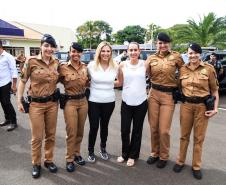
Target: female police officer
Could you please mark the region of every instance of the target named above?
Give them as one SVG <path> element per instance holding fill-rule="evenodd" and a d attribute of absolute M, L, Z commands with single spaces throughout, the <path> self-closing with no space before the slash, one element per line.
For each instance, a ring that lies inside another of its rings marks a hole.
<path fill-rule="evenodd" d="M 172 93 L 177 86 L 176 75 L 176 70 L 183 65 L 183 61 L 179 53 L 170 50 L 170 44 L 171 40 L 169 36 L 165 33 L 160 32 L 157 37 L 157 53 L 149 57 L 146 62 L 149 67 L 147 70 L 149 70 L 149 75 L 151 79 L 152 87 L 149 94 L 149 105 L 148 109 L 149 117 L 149 121 L 151 133 L 151 144 L 152 148 L 151 155 L 146 162 L 149 164 L 154 164 L 157 160 L 157 168 L 164 168 L 166 165 L 169 157 L 170 137 L 169 133 L 171 125 L 174 110 L 175 106 L 173 99 Z"/>
<path fill-rule="evenodd" d="M 53 161 L 53 153 L 55 142 L 55 137 L 57 118 L 58 106 L 56 94 L 56 84 L 58 80 L 58 73 L 57 71 L 59 63 L 58 60 L 54 59 L 52 56 L 56 47 L 57 47 L 55 40 L 51 35 L 45 34 L 41 40 L 41 53 L 37 56 L 28 59 L 25 64 L 21 75 L 21 79 L 19 83 L 18 90 L 18 110 L 24 113 L 24 109 L 22 105 L 21 101 L 24 91 L 26 82 L 30 79 L 30 85 L 28 94 L 29 94 L 31 103 L 30 104 L 29 112 L 30 122 L 32 137 L 31 145 L 32 151 L 32 162 L 33 166 L 32 171 L 32 176 L 37 179 L 40 175 L 41 169 L 41 156 L 42 140 L 45 135 L 45 145 L 44 147 L 45 151 L 44 166 L 49 169 L 49 171 L 53 173 L 57 172 L 57 168 Z"/>
<path fill-rule="evenodd" d="M 197 44 L 194 43 L 189 46 L 188 51 L 189 63 L 184 66 L 180 69 L 180 78 L 181 88 L 183 93 L 185 97 L 185 103 L 181 104 L 180 111 L 180 124 L 181 128 L 180 149 L 178 157 L 176 164 L 173 169 L 177 173 L 183 169 L 184 165 L 192 127 L 194 127 L 194 134 L 193 157 L 192 166 L 193 176 L 197 179 L 202 179 L 202 174 L 200 169 L 201 167 L 201 162 L 202 146 L 204 139 L 208 123 L 208 119 L 216 114 L 219 100 L 218 89 L 218 84 L 215 71 L 213 67 L 209 64 L 205 63 L 199 59 L 202 52 L 201 47 Z M 208 110 L 210 104 L 206 101 L 214 98 L 208 95 L 212 95 L 216 98 L 215 103 L 213 99 L 213 110 Z"/>
<path fill-rule="evenodd" d="M 80 152 L 80 146 L 82 141 L 84 130 L 85 121 L 87 116 L 88 108 L 88 104 L 85 95 L 85 91 L 86 83 L 88 79 L 87 73 L 87 69 L 86 65 L 80 62 L 80 58 L 82 54 L 83 50 L 82 46 L 77 43 L 73 42 L 71 45 L 69 53 L 70 57 L 69 62 L 61 63 L 59 70 L 60 76 L 60 80 L 63 84 L 65 88 L 65 92 L 64 99 L 66 102 L 64 109 L 64 116 L 66 124 L 66 130 L 67 134 L 66 141 L 67 145 L 66 162 L 66 170 L 69 172 L 73 172 L 75 169 L 74 161 L 80 165 L 85 165 L 85 160 L 81 157 Z"/>

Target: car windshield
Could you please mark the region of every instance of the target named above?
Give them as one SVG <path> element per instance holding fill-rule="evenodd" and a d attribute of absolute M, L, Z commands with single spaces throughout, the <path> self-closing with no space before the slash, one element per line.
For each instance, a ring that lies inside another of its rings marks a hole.
<path fill-rule="evenodd" d="M 63 60 L 67 60 L 68 56 L 68 54 L 66 53 L 61 53 L 60 59 Z"/>
<path fill-rule="evenodd" d="M 81 57 L 81 61 L 90 61 L 91 59 L 91 55 L 88 53 L 84 53 Z"/>

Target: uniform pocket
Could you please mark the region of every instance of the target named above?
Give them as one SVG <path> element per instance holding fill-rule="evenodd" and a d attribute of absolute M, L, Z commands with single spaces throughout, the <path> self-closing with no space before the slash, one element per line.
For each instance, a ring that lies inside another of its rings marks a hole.
<path fill-rule="evenodd" d="M 73 73 L 71 74 L 66 74 L 65 77 L 65 81 L 75 80 L 76 78 L 75 74 Z"/>
<path fill-rule="evenodd" d="M 170 66 L 175 66 L 176 64 L 174 60 L 170 60 L 172 61 L 167 61 L 166 64 Z"/>
<path fill-rule="evenodd" d="M 208 76 L 204 75 L 201 75 L 197 77 L 199 78 L 197 79 L 202 80 L 208 80 Z"/>
<path fill-rule="evenodd" d="M 184 76 L 180 76 L 180 80 L 189 78 L 189 75 L 182 75 Z"/>

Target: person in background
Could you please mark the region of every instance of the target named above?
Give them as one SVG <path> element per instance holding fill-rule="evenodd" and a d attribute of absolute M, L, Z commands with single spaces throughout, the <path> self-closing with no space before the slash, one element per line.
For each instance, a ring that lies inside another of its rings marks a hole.
<path fill-rule="evenodd" d="M 66 160 L 66 169 L 68 172 L 72 172 L 75 170 L 75 166 L 74 161 L 80 165 L 85 165 L 85 161 L 82 157 L 80 153 L 80 149 L 83 137 L 84 131 L 84 127 L 87 115 L 88 109 L 88 104 L 85 95 L 85 91 L 88 79 L 87 68 L 85 64 L 80 62 L 81 54 L 82 56 L 83 49 L 81 45 L 75 42 L 73 42 L 70 47 L 69 54 L 70 58 L 68 62 L 62 62 L 59 68 L 60 78 L 61 83 L 63 83 L 65 90 L 65 95 L 66 103 L 64 109 L 64 115 L 66 126 L 66 134 L 67 132 L 66 141 L 67 145 Z"/>
<path fill-rule="evenodd" d="M 4 112 L 5 117 L 5 121 L 1 123 L 0 122 L 0 127 L 7 126 L 7 131 L 11 131 L 15 129 L 17 126 L 17 122 L 16 113 L 11 103 L 10 96 L 11 92 L 15 95 L 17 91 L 16 83 L 17 85 L 17 79 L 18 73 L 16 67 L 16 62 L 13 56 L 6 52 L 3 48 L 3 44 L 1 40 L 0 41 L 0 90 L 0 100 L 2 108 Z"/>
<path fill-rule="evenodd" d="M 223 77 L 224 71 L 223 66 L 219 60 L 217 58 L 217 54 L 213 52 L 212 54 L 211 52 L 210 58 L 211 59 L 207 62 L 213 66 L 216 72 L 218 81 L 222 81 L 220 80 L 224 78 Z"/>
<path fill-rule="evenodd" d="M 121 128 L 122 150 L 122 155 L 117 158 L 117 162 L 121 163 L 126 160 L 129 167 L 134 166 L 135 160 L 139 158 L 141 144 L 143 125 L 144 120 L 147 110 L 148 105 L 147 101 L 146 84 L 146 69 L 144 60 L 139 60 L 140 50 L 139 44 L 135 42 L 131 42 L 128 47 L 129 60 L 123 61 L 125 62 L 120 63 L 119 70 L 118 79 L 118 83 L 119 84 L 115 83 L 116 86 L 123 86 L 122 94 L 121 115 Z M 131 124 L 133 124 L 132 129 L 131 140 L 130 137 Z"/>
<path fill-rule="evenodd" d="M 108 134 L 108 128 L 109 122 L 115 106 L 115 101 L 114 82 L 117 76 L 118 71 L 118 67 L 117 63 L 113 61 L 112 56 L 112 49 L 111 45 L 107 42 L 103 41 L 97 46 L 95 57 L 95 61 L 90 62 L 88 65 L 88 72 L 90 79 L 90 94 L 88 104 L 88 113 L 90 126 L 88 142 L 88 153 L 89 151 L 88 161 L 94 163 L 96 159 L 94 152 L 94 148 L 99 127 L 100 125 L 100 140 L 101 138 L 100 147 L 100 157 L 104 160 L 108 160 L 109 156 L 106 150 L 106 145 Z"/>
<path fill-rule="evenodd" d="M 58 77 L 59 75 L 58 71 L 59 61 L 53 58 L 53 55 L 56 47 L 57 47 L 55 39 L 49 34 L 45 34 L 41 40 L 41 52 L 38 56 L 34 56 L 27 60 L 22 71 L 21 75 L 21 79 L 18 86 L 18 95 L 17 100 L 18 110 L 21 112 L 25 112 L 24 108 L 22 104 L 22 100 L 26 83 L 30 78 L 30 85 L 28 93 L 31 103 L 30 102 L 29 114 L 31 130 L 32 137 L 31 141 L 32 157 L 32 178 L 38 178 L 41 173 L 41 156 L 42 144 L 43 138 L 45 142 L 44 149 L 45 154 L 44 159 L 44 166 L 52 173 L 57 173 L 57 166 L 53 162 L 53 155 L 55 143 L 55 138 L 56 128 L 58 109 L 58 98 L 56 89 L 56 85 L 58 81 Z"/>
<path fill-rule="evenodd" d="M 119 64 L 123 61 L 127 60 L 128 58 L 127 52 L 128 51 L 124 50 L 123 51 L 121 54 L 114 58 L 114 62 L 115 61 Z"/>
<path fill-rule="evenodd" d="M 20 68 L 20 73 L 22 71 L 24 64 L 26 60 L 26 58 L 23 52 L 20 52 L 22 53 L 18 55 L 16 59 L 17 62 L 18 60 Z"/>
<path fill-rule="evenodd" d="M 202 50 L 199 44 L 194 43 L 189 45 L 188 51 L 189 63 L 183 66 L 180 70 L 180 84 L 183 94 L 185 97 L 185 102 L 181 104 L 180 109 L 180 128 L 181 132 L 180 143 L 180 148 L 178 157 L 175 165 L 173 169 L 177 174 L 183 169 L 185 162 L 187 150 L 189 143 L 192 127 L 194 132 L 193 151 L 192 170 L 194 178 L 198 179 L 202 179 L 201 164 L 202 147 L 204 140 L 208 124 L 208 119 L 214 116 L 218 111 L 219 94 L 218 93 L 218 84 L 215 71 L 213 67 L 209 64 L 200 60 L 201 56 Z M 207 110 L 208 104 L 206 107 L 205 102 L 210 95 L 216 97 L 215 102 L 213 102 L 213 110 Z"/>
<path fill-rule="evenodd" d="M 178 71 L 184 63 L 181 55 L 177 52 L 171 50 L 170 45 L 171 40 L 169 36 L 164 32 L 160 32 L 157 37 L 157 53 L 154 54 L 148 57 L 147 62 L 148 67 L 147 72 L 151 80 L 151 88 L 149 94 L 149 105 L 148 109 L 149 117 L 149 122 L 151 134 L 151 154 L 147 161 L 147 163 L 151 165 L 157 162 L 157 168 L 164 168 L 166 165 L 169 158 L 170 140 L 170 131 L 172 119 L 175 107 L 173 96 L 173 92 L 178 87 L 176 75 L 176 71 Z"/>
<path fill-rule="evenodd" d="M 187 53 L 187 52 L 185 52 L 181 55 L 184 62 L 186 65 L 189 61 L 189 59 Z"/>

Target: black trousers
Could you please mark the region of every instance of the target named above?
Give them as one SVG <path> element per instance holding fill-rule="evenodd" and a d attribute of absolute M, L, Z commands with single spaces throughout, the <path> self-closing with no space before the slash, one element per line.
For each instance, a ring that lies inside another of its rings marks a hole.
<path fill-rule="evenodd" d="M 130 106 L 126 104 L 126 103 L 122 101 L 121 108 L 121 129 L 122 149 L 122 156 L 125 160 L 126 159 L 130 158 L 135 159 L 139 158 L 141 144 L 143 125 L 144 120 L 147 110 L 148 105 L 146 99 L 143 103 L 137 106 Z M 130 140 L 130 135 L 131 125 L 133 121 L 132 135 Z"/>
<path fill-rule="evenodd" d="M 8 120 L 12 122 L 10 123 L 16 124 L 16 113 L 11 103 L 10 98 L 11 83 L 12 84 L 11 82 L 6 85 L 1 87 L 0 88 L 0 99 L 1 105 L 3 109 L 5 116 L 5 120 Z"/>
<path fill-rule="evenodd" d="M 108 129 L 109 121 L 115 106 L 115 102 L 105 103 L 97 103 L 89 101 L 88 104 L 88 114 L 90 126 L 89 136 L 88 143 L 88 149 L 89 153 L 94 153 L 94 148 L 96 140 L 98 130 L 100 124 L 100 137 L 101 141 L 100 146 L 102 148 L 106 148 L 106 144 L 108 135 Z"/>

